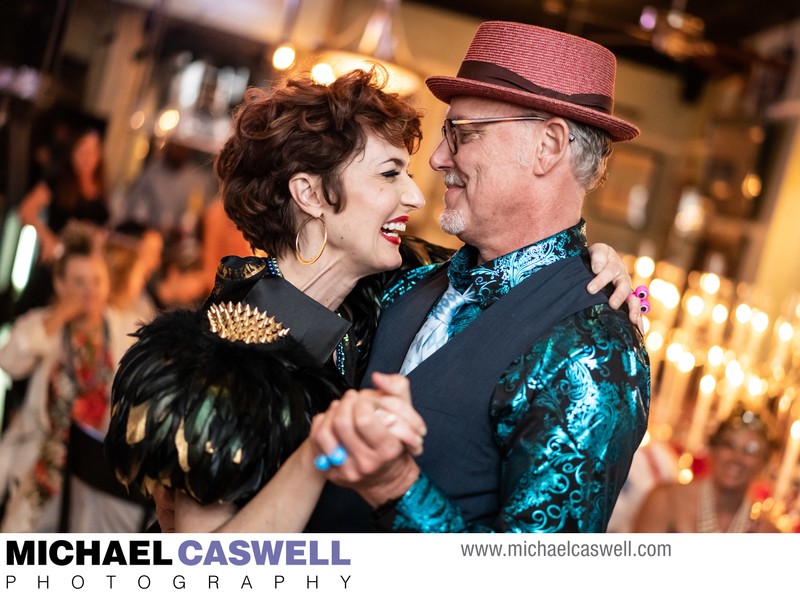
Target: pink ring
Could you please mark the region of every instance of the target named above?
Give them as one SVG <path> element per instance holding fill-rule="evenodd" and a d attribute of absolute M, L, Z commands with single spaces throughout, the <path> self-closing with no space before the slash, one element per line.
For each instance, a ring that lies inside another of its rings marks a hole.
<path fill-rule="evenodd" d="M 634 290 L 632 294 L 641 300 L 646 299 L 649 295 L 649 291 L 647 287 L 643 285 L 638 285 Z"/>

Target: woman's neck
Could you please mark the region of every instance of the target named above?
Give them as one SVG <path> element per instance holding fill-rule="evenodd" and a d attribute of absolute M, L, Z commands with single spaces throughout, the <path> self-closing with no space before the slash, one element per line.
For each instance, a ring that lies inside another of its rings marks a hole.
<path fill-rule="evenodd" d="M 728 513 L 732 514 L 736 512 L 742 503 L 746 494 L 746 490 L 742 490 L 738 489 L 734 490 L 728 489 L 722 489 L 712 482 L 715 494 L 717 513 Z"/>
<path fill-rule="evenodd" d="M 745 499 L 746 489 L 720 489 L 711 477 L 700 482 L 697 489 L 697 531 L 702 533 L 719 532 L 735 532 L 739 533 L 747 531 L 750 515 L 750 503 Z"/>
<path fill-rule="evenodd" d="M 354 288 L 360 277 L 353 273 L 348 271 L 348 263 L 343 259 L 331 259 L 325 258 L 325 253 L 315 264 L 307 265 L 302 264 L 290 253 L 283 256 L 277 257 L 278 266 L 284 278 L 298 289 L 330 310 L 335 311 Z"/>

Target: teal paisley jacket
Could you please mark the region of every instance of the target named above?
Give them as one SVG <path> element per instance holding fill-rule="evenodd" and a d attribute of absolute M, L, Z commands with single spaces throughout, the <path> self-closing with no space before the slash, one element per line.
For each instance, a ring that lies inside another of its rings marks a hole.
<path fill-rule="evenodd" d="M 646 430 L 650 391 L 649 360 L 639 331 L 628 321 L 626 312 L 612 310 L 606 303 L 585 309 L 561 321 L 516 358 L 501 376 L 491 397 L 490 414 L 495 443 L 503 458 L 500 481 L 501 509 L 490 525 L 467 523 L 458 505 L 423 472 L 401 499 L 380 518 L 385 527 L 400 531 L 443 532 L 604 532 L 632 458 Z M 448 329 L 451 336 L 463 330 L 479 313 L 515 286 L 544 267 L 565 258 L 587 253 L 584 223 L 480 266 L 470 264 L 476 260 L 475 248 L 463 247 L 453 258 L 448 273 L 452 284 L 461 291 L 473 284 L 480 296 L 479 306 L 461 311 Z M 433 265 L 411 272 L 384 294 L 384 306 L 391 303 L 437 267 Z"/>

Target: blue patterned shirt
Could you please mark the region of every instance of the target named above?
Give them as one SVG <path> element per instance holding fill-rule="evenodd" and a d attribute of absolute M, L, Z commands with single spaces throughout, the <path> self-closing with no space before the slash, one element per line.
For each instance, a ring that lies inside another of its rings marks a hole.
<path fill-rule="evenodd" d="M 499 479 L 500 509 L 491 526 L 466 523 L 458 505 L 426 475 L 423 468 L 419 478 L 394 507 L 388 518 L 394 530 L 433 532 L 604 532 L 634 453 L 646 430 L 650 388 L 649 360 L 638 330 L 628 321 L 627 314 L 603 304 L 587 308 L 558 323 L 538 339 L 505 370 L 491 398 L 490 413 L 496 447 L 501 451 L 502 469 Z M 478 292 L 480 308 L 458 314 L 449 329 L 451 336 L 460 331 L 485 309 L 519 283 L 551 263 L 587 252 L 583 222 L 551 237 L 476 267 L 476 249 L 466 246 L 453 256 L 448 272 L 451 284 L 462 291 L 473 284 Z M 391 303 L 429 273 L 430 268 L 413 272 L 385 294 L 384 304 Z"/>

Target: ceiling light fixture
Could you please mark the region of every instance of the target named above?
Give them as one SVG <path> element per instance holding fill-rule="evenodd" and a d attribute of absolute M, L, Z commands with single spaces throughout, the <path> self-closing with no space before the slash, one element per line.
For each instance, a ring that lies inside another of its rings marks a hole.
<path fill-rule="evenodd" d="M 328 84 L 337 77 L 356 69 L 368 70 L 375 63 L 380 63 L 386 70 L 389 76 L 385 90 L 407 96 L 413 94 L 422 84 L 421 77 L 412 70 L 397 63 L 398 51 L 406 49 L 399 18 L 400 0 L 378 0 L 376 7 L 369 19 L 355 47 L 349 44 L 338 49 L 331 48 L 318 53 L 316 63 L 312 70 L 312 76 L 321 84 Z"/>
<path fill-rule="evenodd" d="M 297 21 L 300 5 L 300 0 L 284 0 L 284 19 L 281 37 L 277 46 L 272 55 L 272 64 L 275 69 L 280 70 L 287 70 L 295 63 L 296 57 L 296 50 L 291 41 L 292 33 Z"/>

